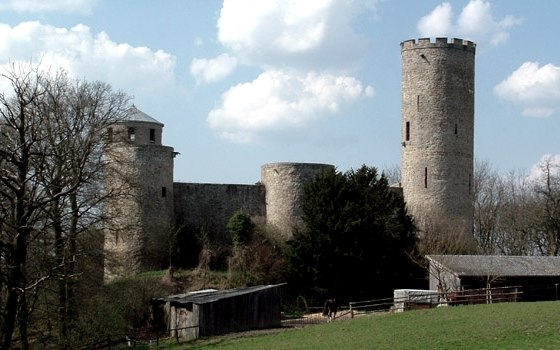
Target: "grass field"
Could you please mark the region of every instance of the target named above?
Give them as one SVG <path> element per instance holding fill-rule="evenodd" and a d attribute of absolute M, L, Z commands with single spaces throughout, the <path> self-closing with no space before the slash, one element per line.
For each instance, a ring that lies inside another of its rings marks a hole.
<path fill-rule="evenodd" d="M 167 346 L 166 349 L 327 349 L 341 350 L 346 349 L 560 349 L 560 302 L 539 302 L 537 303 L 508 303 L 488 305 L 461 306 L 423 310 L 394 314 L 376 314 L 297 329 L 284 329 L 236 334 L 199 340 L 194 343 Z"/>

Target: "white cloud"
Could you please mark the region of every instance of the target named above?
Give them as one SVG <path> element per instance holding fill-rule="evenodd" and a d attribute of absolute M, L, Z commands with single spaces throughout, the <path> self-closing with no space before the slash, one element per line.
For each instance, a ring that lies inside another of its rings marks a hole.
<path fill-rule="evenodd" d="M 453 27 L 452 22 L 453 14 L 451 5 L 448 3 L 443 3 L 437 6 L 431 13 L 421 18 L 417 24 L 417 28 L 421 35 L 426 37 L 435 36 L 447 36 L 451 32 Z M 440 33 L 435 35 L 432 33 Z"/>
<path fill-rule="evenodd" d="M 523 110 L 523 115 L 535 117 L 548 117 L 560 109 L 560 67 L 549 64 L 539 67 L 539 64 L 535 62 L 525 62 L 507 78 L 496 86 L 494 89 L 495 94 L 502 98 L 513 102 L 522 106 Z"/>
<path fill-rule="evenodd" d="M 351 24 L 355 16 L 365 11 L 373 11 L 377 0 L 364 1 L 350 0 L 341 2 L 330 0 L 298 1 L 224 0 L 217 26 L 219 41 L 245 63 L 258 65 L 262 67 L 275 67 L 288 66 L 292 68 L 332 68 L 339 69 L 343 66 L 348 66 L 360 58 L 367 43 L 366 39 L 353 31 Z"/>
<path fill-rule="evenodd" d="M 422 37 L 456 37 L 474 41 L 479 45 L 491 45 L 496 46 L 504 43 L 509 39 L 509 34 L 508 30 L 521 23 L 521 20 L 509 15 L 500 20 L 494 19 L 492 12 L 492 6 L 490 2 L 482 0 L 470 0 L 468 4 L 463 8 L 455 23 L 454 16 L 452 7 L 450 3 L 446 2 L 439 5 L 429 14 L 421 18 L 417 25 L 417 29 Z"/>
<path fill-rule="evenodd" d="M 270 70 L 263 73 L 252 82 L 240 84 L 231 88 L 222 95 L 221 107 L 210 111 L 208 119 L 210 126 L 224 137 L 236 142 L 252 142 L 261 134 L 281 129 L 292 128 L 301 128 L 318 119 L 337 113 L 345 106 L 363 98 L 374 96 L 373 88 L 369 86 L 365 87 L 356 78 L 345 76 L 337 76 L 313 72 L 303 75 L 299 75 L 279 70 Z"/>
<path fill-rule="evenodd" d="M 106 33 L 102 32 L 96 35 L 92 34 L 88 26 L 78 25 L 69 29 L 56 27 L 35 22 L 23 22 L 13 27 L 0 23 L 0 64 L 5 64 L 9 62 L 28 61 L 41 62 L 41 68 L 63 68 L 73 77 L 80 79 L 99 80 L 107 82 L 118 88 L 130 93 L 149 94 L 168 86 L 174 82 L 175 57 L 161 50 L 153 51 L 146 47 L 134 47 L 128 44 L 113 42 Z"/>
<path fill-rule="evenodd" d="M 90 13 L 93 7 L 97 2 L 99 0 L 3 0 L 0 4 L 0 11 L 29 12 L 57 12 L 80 13 Z"/>
<path fill-rule="evenodd" d="M 190 71 L 198 83 L 207 83 L 219 81 L 229 75 L 237 66 L 237 59 L 229 54 L 222 54 L 213 59 L 204 59 L 194 58 L 191 63 L 190 67 Z"/>
<path fill-rule="evenodd" d="M 235 85 L 222 94 L 220 106 L 211 111 L 208 116 L 208 125 L 222 136 L 236 142 L 249 142 L 279 130 L 296 129 L 337 113 L 363 98 L 374 96 L 373 88 L 364 84 L 349 74 L 359 66 L 369 44 L 367 39 L 354 31 L 356 17 L 373 13 L 379 0 L 352 0 L 274 1 L 252 0 L 224 0 L 217 25 L 219 41 L 241 64 L 260 67 L 263 71 L 255 80 Z M 203 73 L 216 70 L 210 67 L 213 60 L 194 61 L 190 71 L 199 80 L 205 80 Z"/>

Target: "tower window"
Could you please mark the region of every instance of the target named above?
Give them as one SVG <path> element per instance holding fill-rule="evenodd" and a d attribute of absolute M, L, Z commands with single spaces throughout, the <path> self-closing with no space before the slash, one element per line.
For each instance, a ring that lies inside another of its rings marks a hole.
<path fill-rule="evenodd" d="M 410 139 L 410 122 L 407 121 L 405 127 L 405 141 L 409 141 Z"/>
<path fill-rule="evenodd" d="M 155 129 L 150 129 L 149 139 L 151 143 L 155 142 Z"/>
<path fill-rule="evenodd" d="M 420 95 L 417 95 L 417 100 L 416 98 L 417 102 L 416 100 L 417 111 L 419 112 L 420 100 Z"/>
<path fill-rule="evenodd" d="M 458 127 L 456 123 L 455 125 L 454 134 L 457 135 L 458 131 Z"/>
<path fill-rule="evenodd" d="M 165 198 L 167 194 L 167 191 L 165 186 L 163 187 L 162 188 L 162 197 Z"/>
<path fill-rule="evenodd" d="M 133 141 L 135 140 L 135 129 L 131 127 L 131 128 L 128 129 L 128 140 Z"/>
<path fill-rule="evenodd" d="M 428 180 L 428 171 L 427 167 L 425 167 L 424 176 L 424 184 L 425 188 L 427 188 Z"/>
<path fill-rule="evenodd" d="M 107 139 L 108 142 L 112 142 L 113 140 L 113 128 L 109 127 L 107 130 L 107 135 L 106 133 Z"/>

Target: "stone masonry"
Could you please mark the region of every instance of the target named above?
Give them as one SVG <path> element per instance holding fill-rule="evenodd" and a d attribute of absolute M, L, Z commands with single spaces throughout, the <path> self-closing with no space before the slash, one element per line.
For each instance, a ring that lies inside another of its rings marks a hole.
<path fill-rule="evenodd" d="M 475 43 L 454 38 L 450 43 L 447 38 L 437 38 L 434 43 L 428 39 L 410 40 L 401 42 L 402 66 L 402 182 L 404 197 L 408 207 L 421 229 L 428 224 L 427 220 L 444 220 L 466 233 L 473 233 L 473 193 L 472 189 L 474 124 L 474 71 Z"/>

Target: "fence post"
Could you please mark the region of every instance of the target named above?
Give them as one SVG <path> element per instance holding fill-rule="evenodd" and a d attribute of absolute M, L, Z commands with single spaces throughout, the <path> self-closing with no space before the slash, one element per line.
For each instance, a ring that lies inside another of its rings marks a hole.
<path fill-rule="evenodd" d="M 352 320 L 354 317 L 354 311 L 352 306 L 352 302 L 350 302 L 349 305 L 350 312 L 351 318 Z"/>

